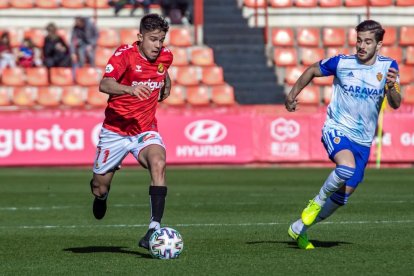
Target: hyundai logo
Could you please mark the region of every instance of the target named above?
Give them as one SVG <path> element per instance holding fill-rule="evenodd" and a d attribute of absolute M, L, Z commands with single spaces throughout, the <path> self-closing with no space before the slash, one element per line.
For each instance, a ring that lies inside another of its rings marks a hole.
<path fill-rule="evenodd" d="M 191 141 L 195 143 L 204 144 L 211 144 L 216 143 L 224 139 L 227 135 L 227 130 L 225 126 L 219 122 L 212 120 L 200 120 L 190 123 L 185 129 L 185 136 Z"/>

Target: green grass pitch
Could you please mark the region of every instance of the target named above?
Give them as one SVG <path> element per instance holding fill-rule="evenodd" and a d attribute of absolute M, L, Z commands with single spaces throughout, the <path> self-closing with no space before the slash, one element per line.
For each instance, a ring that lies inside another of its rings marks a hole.
<path fill-rule="evenodd" d="M 178 260 L 153 260 L 144 249 L 137 247 L 137 241 L 146 231 L 149 218 L 148 175 L 144 169 L 126 168 L 116 173 L 108 202 L 108 212 L 101 222 L 94 219 L 91 211 L 92 197 L 89 186 L 91 170 L 79 168 L 1 168 L 0 176 L 0 275 L 245 275 L 412 275 L 412 266 L 414 258 L 414 173 L 412 169 L 367 169 L 365 180 L 351 198 L 348 205 L 340 210 L 325 223 L 318 224 L 309 230 L 310 239 L 317 248 L 312 251 L 299 250 L 286 234 L 289 224 L 297 218 L 309 199 L 316 194 L 331 169 L 296 169 L 252 168 L 200 169 L 168 168 L 167 173 L 169 188 L 163 224 L 179 230 L 184 240 L 184 251 Z"/>

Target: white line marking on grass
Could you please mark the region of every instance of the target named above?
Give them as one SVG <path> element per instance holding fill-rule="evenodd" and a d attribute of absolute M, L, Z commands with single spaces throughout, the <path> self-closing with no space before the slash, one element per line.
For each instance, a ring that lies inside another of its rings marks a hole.
<path fill-rule="evenodd" d="M 66 229 L 89 228 L 131 228 L 148 227 L 148 224 L 117 224 L 101 225 L 98 224 L 94 225 L 22 225 L 12 226 L 0 225 L 0 229 Z M 257 223 L 239 223 L 235 224 L 217 223 L 195 224 L 176 224 L 171 226 L 182 227 L 233 227 L 256 226 L 288 225 L 290 222 L 265 222 L 261 223 L 259 222 Z M 414 223 L 414 220 L 397 220 L 393 221 L 350 221 L 328 222 L 323 222 L 320 224 L 407 224 Z"/>

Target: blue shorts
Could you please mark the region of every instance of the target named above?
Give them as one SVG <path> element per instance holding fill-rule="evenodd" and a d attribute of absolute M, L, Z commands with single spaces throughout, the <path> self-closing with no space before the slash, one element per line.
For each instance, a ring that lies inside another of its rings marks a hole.
<path fill-rule="evenodd" d="M 336 130 L 331 129 L 329 130 L 323 130 L 321 140 L 328 154 L 330 159 L 334 162 L 334 156 L 340 151 L 345 149 L 349 150 L 353 153 L 356 167 L 353 175 L 345 184 L 355 189 L 358 185 L 363 179 L 364 175 L 364 171 L 368 162 L 370 154 L 370 147 L 363 146 L 354 142 L 350 140 L 346 137 L 340 132 Z"/>

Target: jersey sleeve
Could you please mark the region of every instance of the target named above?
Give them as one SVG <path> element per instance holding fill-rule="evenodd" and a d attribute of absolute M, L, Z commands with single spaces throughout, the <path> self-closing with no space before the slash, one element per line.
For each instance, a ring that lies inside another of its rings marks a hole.
<path fill-rule="evenodd" d="M 321 73 L 325 76 L 336 75 L 336 71 L 340 60 L 340 55 L 325 59 L 324 59 L 319 62 L 319 65 Z"/>
<path fill-rule="evenodd" d="M 165 46 L 162 50 L 162 58 L 163 62 L 167 68 L 168 69 L 171 65 L 173 61 L 173 55 L 171 51 L 171 50 L 166 47 Z"/>
<path fill-rule="evenodd" d="M 105 74 L 102 76 L 105 78 L 114 78 L 115 80 L 119 80 L 122 75 L 123 75 L 127 68 L 127 58 L 128 54 L 126 52 L 129 48 L 130 50 L 130 45 L 123 45 L 118 48 L 110 58 L 107 64 L 105 70 Z"/>

